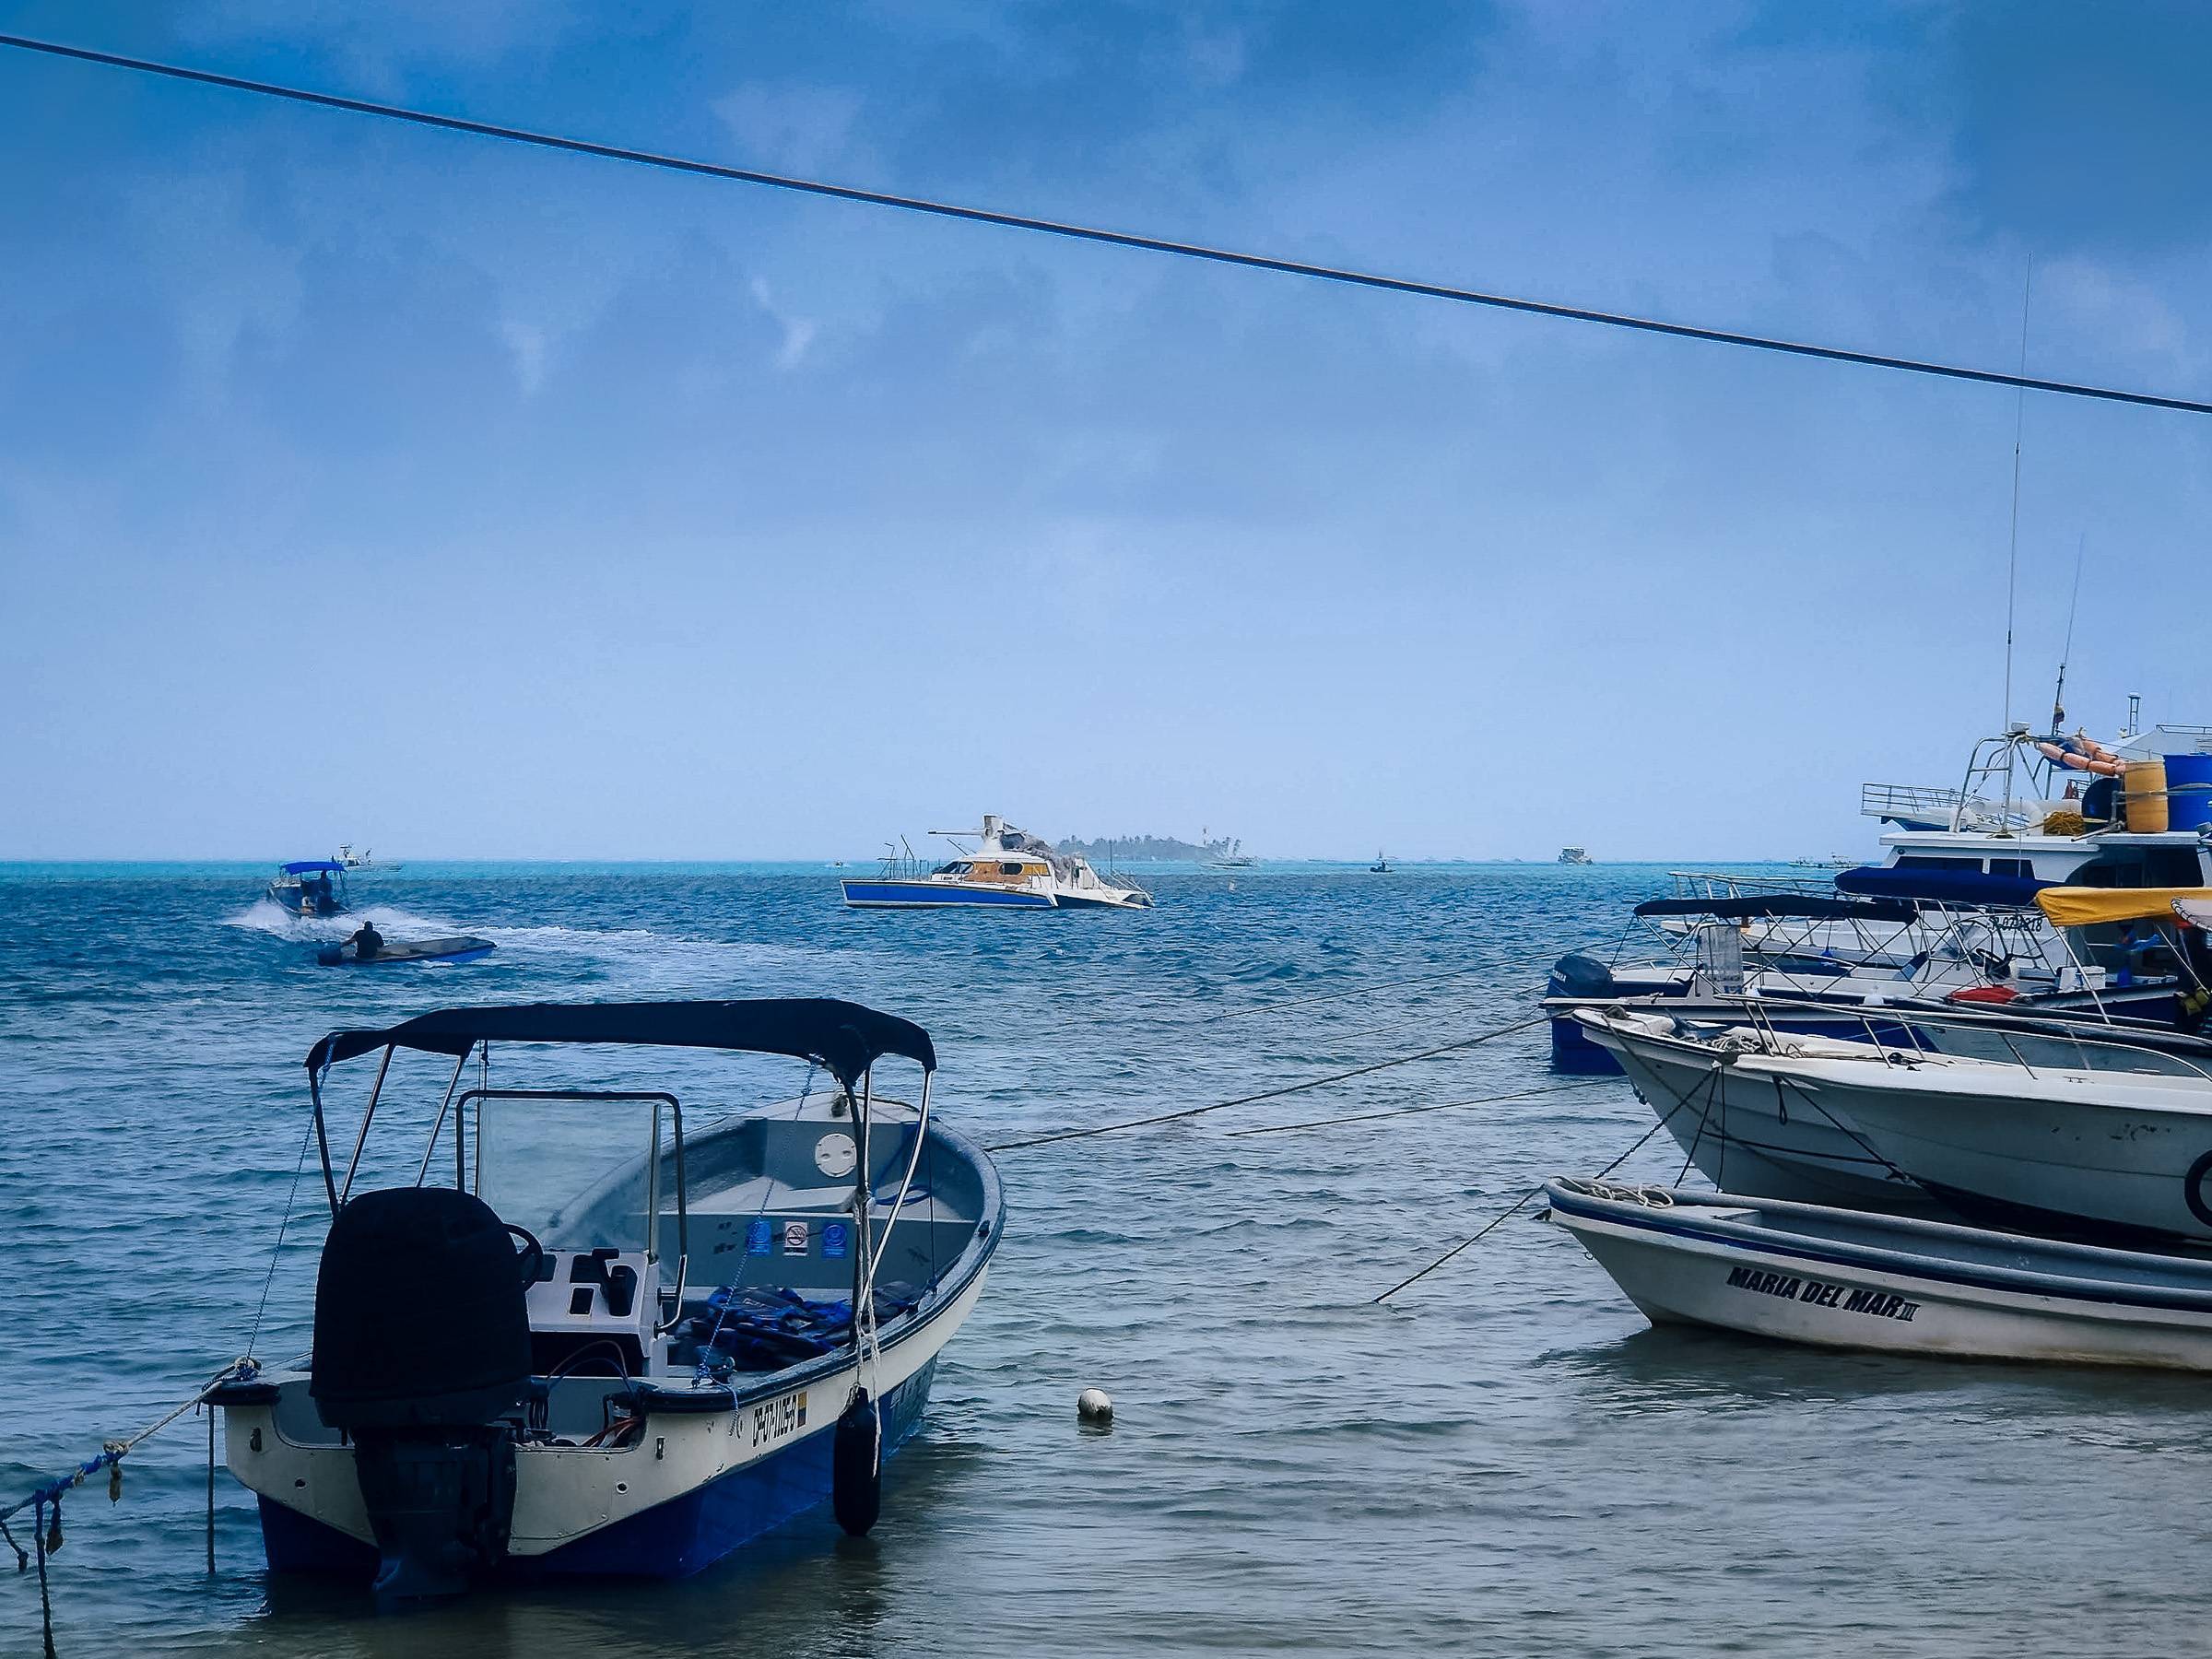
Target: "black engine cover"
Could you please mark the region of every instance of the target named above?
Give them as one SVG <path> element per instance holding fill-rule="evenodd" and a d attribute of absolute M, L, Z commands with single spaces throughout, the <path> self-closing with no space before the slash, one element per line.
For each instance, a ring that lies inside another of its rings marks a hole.
<path fill-rule="evenodd" d="M 512 1240 L 495 1212 L 476 1196 L 455 1189 L 410 1187 L 364 1193 L 345 1205 L 334 1220 L 322 1255 L 316 1291 L 311 1394 L 325 1424 L 353 1432 L 374 1429 L 487 1425 L 522 1401 L 530 1384 L 531 1344 L 524 1279 Z"/>

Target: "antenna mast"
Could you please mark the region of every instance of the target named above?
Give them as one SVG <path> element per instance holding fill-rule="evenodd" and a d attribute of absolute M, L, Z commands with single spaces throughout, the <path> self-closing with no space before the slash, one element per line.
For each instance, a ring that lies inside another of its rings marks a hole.
<path fill-rule="evenodd" d="M 2058 670 L 2053 703 L 2051 732 L 2055 740 L 2061 734 L 2066 717 L 2063 700 L 2065 681 L 2070 661 L 2071 644 L 2077 608 L 2079 585 L 2086 546 L 2086 532 L 2077 537 L 2077 554 L 2070 601 L 2065 640 Z"/>
<path fill-rule="evenodd" d="M 2006 789 L 2004 823 L 2010 828 L 2013 794 L 2015 746 L 2011 705 L 2017 587 L 2018 511 L 2025 399 L 2024 391 L 2016 396 L 2016 438 L 2012 482 L 2010 531 L 2008 549 L 2005 653 L 2003 730 L 2006 735 Z M 2030 296 L 2031 291 L 2032 262 L 2024 276 L 2020 356 L 2023 375 L 2027 358 Z"/>

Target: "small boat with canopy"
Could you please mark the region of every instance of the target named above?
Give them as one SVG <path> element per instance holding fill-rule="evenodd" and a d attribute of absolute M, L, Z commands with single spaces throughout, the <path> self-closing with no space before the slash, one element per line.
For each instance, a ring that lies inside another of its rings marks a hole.
<path fill-rule="evenodd" d="M 346 881 L 347 865 L 335 860 L 292 861 L 280 865 L 265 892 L 267 899 L 293 915 L 307 918 L 329 917 L 344 913 L 350 908 Z"/>
<path fill-rule="evenodd" d="M 841 1000 L 780 1000 L 453 1007 L 386 1029 L 335 1030 L 307 1054 L 313 1132 L 331 1221 L 316 1283 L 312 1354 L 283 1368 L 235 1371 L 205 1396 L 223 1416 L 227 1466 L 256 1496 L 270 1569 L 353 1574 L 388 1605 L 453 1595 L 477 1581 L 572 1573 L 684 1577 L 828 1501 L 844 1531 L 864 1534 L 877 1519 L 882 1461 L 919 1426 L 939 1355 L 975 1306 L 1000 1235 L 1003 1204 L 995 1170 L 981 1148 L 931 1118 L 932 1041 L 917 1025 Z M 622 1087 L 581 1087 L 578 1057 L 615 1049 L 671 1052 L 788 1055 L 827 1074 L 832 1087 L 727 1116 L 663 1087 L 638 1087 L 634 1058 L 614 1075 Z M 372 1055 L 374 1080 L 350 1136 L 334 1134 L 331 1072 Z M 420 1067 L 419 1055 L 452 1062 L 412 1112 L 385 1100 L 388 1079 Z M 922 1068 L 915 1104 L 877 1095 L 874 1074 L 887 1056 Z M 362 1191 L 369 1169 L 395 1170 L 401 1181 Z M 382 1147 L 378 1131 L 407 1127 L 407 1147 Z M 519 1052 L 538 1082 L 509 1075 Z"/>

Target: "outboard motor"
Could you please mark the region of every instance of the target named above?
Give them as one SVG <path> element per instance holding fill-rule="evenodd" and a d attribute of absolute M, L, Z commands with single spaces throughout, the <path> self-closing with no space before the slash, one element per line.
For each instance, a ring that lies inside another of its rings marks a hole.
<path fill-rule="evenodd" d="M 317 1284 L 310 1393 L 324 1423 L 351 1437 L 360 1489 L 382 1559 L 373 1588 L 381 1600 L 410 1600 L 454 1594 L 505 1556 L 514 1497 L 515 1440 L 510 1417 L 531 1387 L 531 1347 L 525 1288 L 543 1256 L 535 1238 L 505 1225 L 481 1199 L 453 1188 L 401 1188 L 362 1193 L 337 1212 L 323 1252 Z M 511 1233 L 525 1243 L 519 1258 Z"/>
<path fill-rule="evenodd" d="M 1553 1068 L 1561 1073 L 1586 1075 L 1616 1075 L 1621 1069 L 1610 1052 L 1590 1039 L 1571 1018 L 1555 1013 L 1550 1024 Z M 1614 995 L 1617 982 L 1609 966 L 1584 953 L 1571 953 L 1559 959 L 1548 976 L 1545 995 L 1551 998 L 1570 998 L 1584 1002 L 1604 1002 Z"/>

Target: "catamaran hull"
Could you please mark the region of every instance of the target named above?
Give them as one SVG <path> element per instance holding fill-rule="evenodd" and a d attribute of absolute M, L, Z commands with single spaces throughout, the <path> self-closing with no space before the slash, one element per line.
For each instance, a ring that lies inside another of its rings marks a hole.
<path fill-rule="evenodd" d="M 1714 1063 L 1706 1049 L 1674 1039 L 1629 1033 L 1611 1026 L 1583 1021 L 1588 1036 L 1616 1057 L 1641 1099 L 1654 1111 L 1694 1166 L 1722 1189 L 1799 1202 L 1901 1210 L 1934 1209 L 1929 1194 L 1895 1171 L 1843 1121 L 1778 1088 L 1772 1079 Z"/>
<path fill-rule="evenodd" d="M 1829 1259 L 1801 1237 L 1782 1250 L 1711 1238 L 1660 1208 L 1623 1220 L 1610 1205 L 1580 1207 L 1555 1192 L 1550 1218 L 1571 1233 L 1653 1324 L 1689 1324 L 1818 1347 L 1934 1355 L 2212 1371 L 2212 1312 L 2129 1305 L 2124 1299 L 2035 1295 L 1974 1285 L 1939 1272 L 1881 1271 L 1842 1259 Z"/>
<path fill-rule="evenodd" d="M 1030 890 L 980 886 L 969 887 L 937 883 L 869 880 L 846 880 L 841 883 L 846 905 L 858 909 L 982 908 L 1012 910 L 1055 909 L 1053 895 Z"/>

